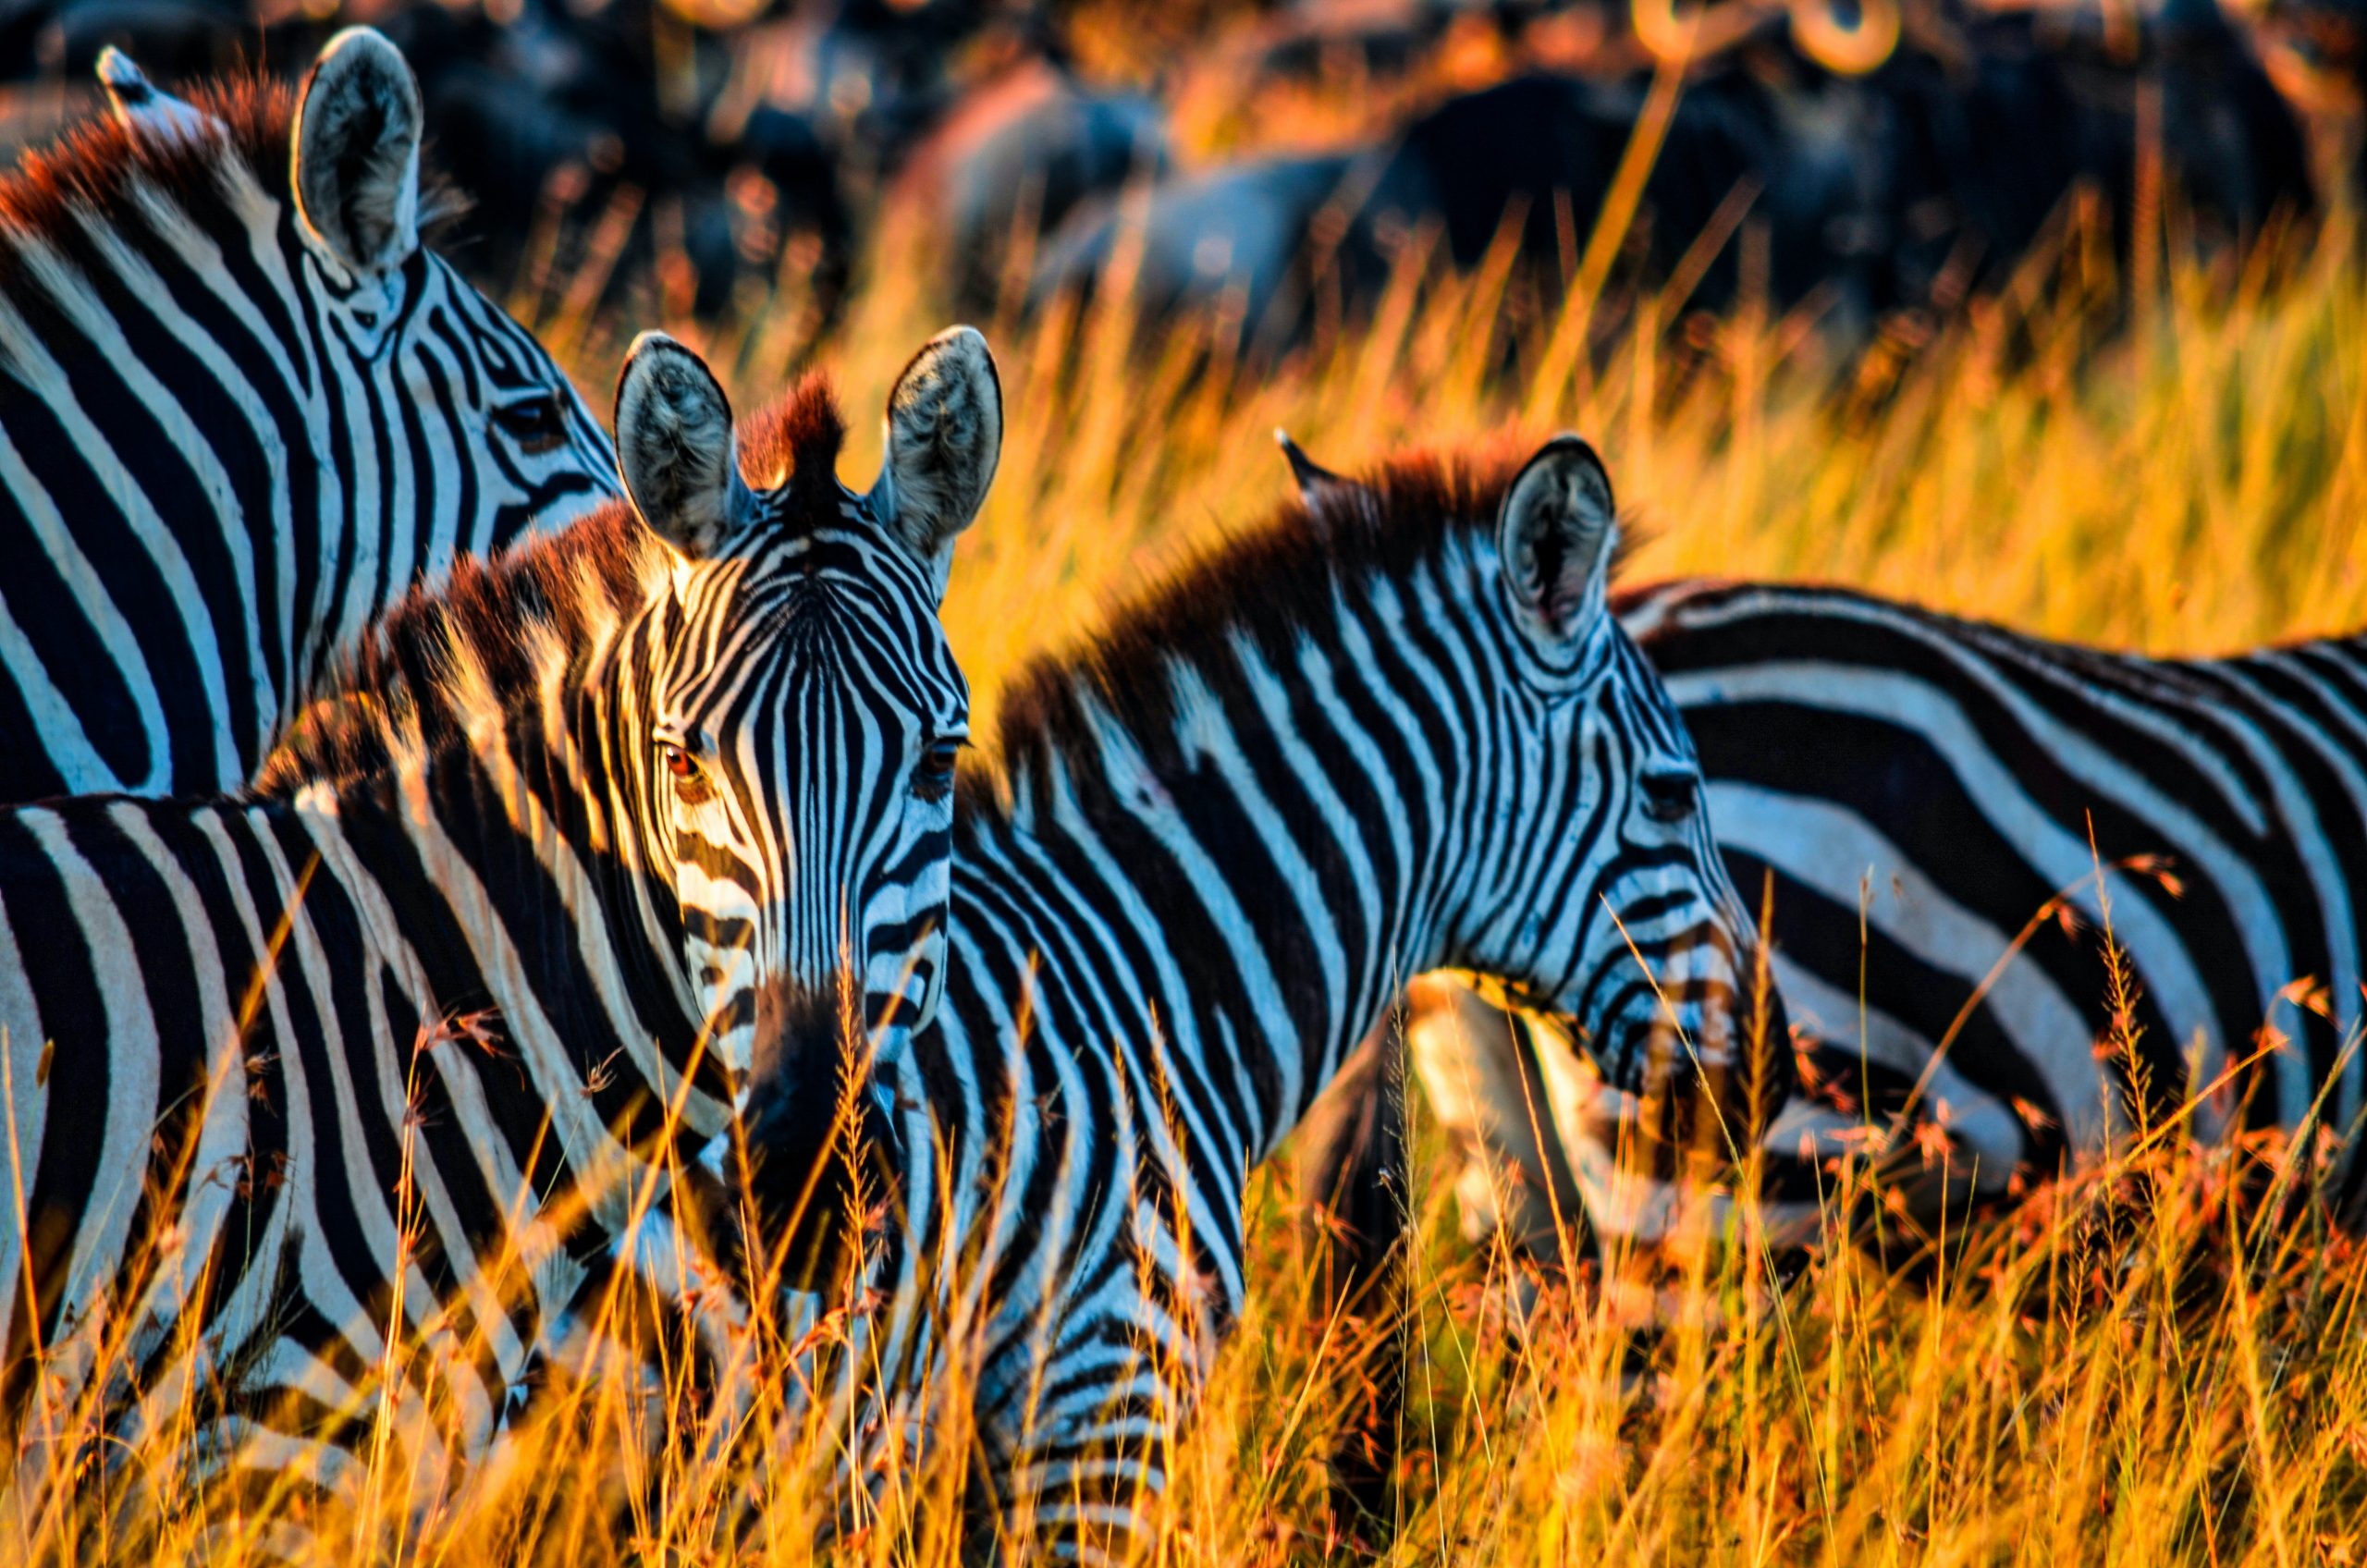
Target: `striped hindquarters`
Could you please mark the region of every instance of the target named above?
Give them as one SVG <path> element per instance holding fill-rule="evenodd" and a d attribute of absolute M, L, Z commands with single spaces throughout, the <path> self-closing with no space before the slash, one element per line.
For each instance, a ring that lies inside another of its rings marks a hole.
<path fill-rule="evenodd" d="M 2148 661 L 2045 643 L 1835 590 L 1677 586 L 1628 606 L 1701 749 L 1716 832 L 1742 887 L 1773 876 L 1777 974 L 1797 1018 L 1813 1019 L 1828 1076 L 1845 1074 L 1877 1110 L 1928 1079 L 1924 1097 L 1988 1190 L 2040 1177 L 2195 1100 L 2195 1132 L 2214 1138 L 2239 1122 L 2297 1129 L 2321 1102 L 2325 1123 L 2348 1132 L 2359 1114 L 2362 1072 L 2351 1040 L 2362 1010 L 2359 887 L 2367 875 L 2367 664 L 2350 643 L 2301 644 L 2220 661 Z M 2136 984 L 2129 1019 L 2119 1025 L 2099 937 L 2107 922 Z"/>

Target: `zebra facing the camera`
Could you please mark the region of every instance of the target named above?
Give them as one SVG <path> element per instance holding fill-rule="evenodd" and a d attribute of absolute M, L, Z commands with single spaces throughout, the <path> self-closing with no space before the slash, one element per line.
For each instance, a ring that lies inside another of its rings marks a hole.
<path fill-rule="evenodd" d="M 982 504 L 1000 448 L 1000 393 L 982 338 L 960 328 L 927 344 L 894 389 L 881 482 L 863 496 L 839 485 L 840 419 L 818 384 L 742 429 L 700 360 L 655 334 L 635 344 L 618 389 L 621 502 L 399 607 L 339 677 L 345 703 L 315 711 L 252 798 L 201 803 L 81 798 L 0 814 L 0 1023 L 17 1200 L 0 1224 L 1 1326 L 5 1412 L 30 1452 L 79 1438 L 67 1415 L 94 1401 L 123 1453 L 193 1400 L 201 1461 L 337 1485 L 382 1416 L 432 1476 L 486 1452 L 535 1366 L 567 1338 L 587 1282 L 623 1267 L 671 1287 L 698 1244 L 681 1189 L 744 1146 L 735 1129 L 769 1083 L 897 1043 L 928 1022 L 943 983 L 954 756 L 967 729 L 968 693 L 937 616 L 955 540 Z M 768 1128 L 759 1172 L 780 1181 L 795 1153 Z"/>

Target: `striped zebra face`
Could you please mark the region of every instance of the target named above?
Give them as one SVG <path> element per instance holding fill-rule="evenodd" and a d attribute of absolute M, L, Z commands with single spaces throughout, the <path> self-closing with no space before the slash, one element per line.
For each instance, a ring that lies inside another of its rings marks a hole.
<path fill-rule="evenodd" d="M 787 470 L 744 480 L 725 394 L 695 355 L 656 334 L 637 341 L 620 381 L 617 418 L 620 467 L 638 514 L 674 551 L 671 596 L 651 621 L 644 803 L 650 862 L 669 871 L 681 919 L 683 972 L 708 1044 L 744 1096 L 826 1048 L 899 1039 L 930 1017 L 939 995 L 950 864 L 954 760 L 968 733 L 968 694 L 937 615 L 954 539 L 982 504 L 999 453 L 1001 409 L 991 358 L 977 333 L 960 327 L 930 342 L 906 370 L 890 402 L 882 479 L 867 496 L 844 492 L 834 478 L 837 428 L 791 438 Z"/>
<path fill-rule="evenodd" d="M 616 493 L 612 453 L 589 409 L 536 339 L 420 242 L 420 152 L 423 117 L 417 84 L 400 51 L 375 31 L 355 27 L 333 37 L 304 80 L 295 115 L 290 178 L 303 285 L 327 352 L 331 438 L 357 455 L 375 449 L 383 477 L 378 495 L 356 494 L 355 506 L 383 506 L 389 522 L 410 516 L 440 532 L 419 554 L 429 576 L 448 567 L 454 552 L 487 553 L 536 526 L 558 524 Z"/>
<path fill-rule="evenodd" d="M 294 237 L 291 280 L 323 354 L 313 436 L 329 470 L 346 475 L 354 549 L 381 540 L 382 575 L 410 562 L 433 578 L 460 552 L 485 555 L 540 525 L 558 525 L 617 494 L 611 448 L 587 405 L 533 337 L 420 242 L 422 105 L 416 82 L 401 52 L 374 29 L 350 28 L 330 40 L 301 86 L 292 131 L 288 225 Z M 106 50 L 98 71 L 117 115 L 138 135 L 164 141 L 227 135 L 217 120 L 154 88 L 125 55 Z M 409 584 L 405 572 L 375 582 L 379 601 L 348 607 L 364 619 Z"/>
<path fill-rule="evenodd" d="M 381 540 L 387 563 L 413 561 L 434 577 L 460 551 L 484 555 L 539 525 L 558 525 L 617 493 L 611 449 L 590 410 L 536 339 L 420 242 L 420 153 L 423 119 L 418 86 L 400 51 L 371 28 L 350 28 L 330 40 L 300 88 L 292 137 L 289 214 L 297 245 L 293 266 L 323 352 L 321 454 L 350 479 L 347 503 L 357 541 Z M 122 54 L 107 50 L 98 70 L 118 116 L 141 136 L 168 141 L 227 134 L 209 116 L 155 89 Z M 408 585 L 400 577 L 376 584 L 384 600 Z M 365 620 L 379 606 L 357 606 Z"/>
<path fill-rule="evenodd" d="M 1771 989 L 1760 1005 L 1754 931 L 1714 845 L 1699 758 L 1661 680 L 1607 609 L 1607 574 L 1617 533 L 1609 478 L 1586 444 L 1566 436 L 1551 443 L 1522 471 L 1504 499 L 1498 533 L 1501 579 L 1513 620 L 1506 741 L 1519 764 L 1499 772 L 1489 910 L 1468 962 L 1512 984 L 1523 999 L 1572 1023 L 1610 1084 L 1629 1094 L 1669 1084 L 1663 1116 L 1684 1121 L 1700 1107 L 1688 1084 L 1706 1089 L 1735 1136 L 1779 1099 L 1792 1063 L 1783 1019 Z M 1712 1130 L 1675 1128 L 1681 1138 Z"/>

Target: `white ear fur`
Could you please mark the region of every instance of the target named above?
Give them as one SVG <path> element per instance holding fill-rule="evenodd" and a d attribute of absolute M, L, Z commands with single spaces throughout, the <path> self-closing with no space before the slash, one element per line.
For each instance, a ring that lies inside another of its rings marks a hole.
<path fill-rule="evenodd" d="M 1499 518 L 1499 550 L 1505 589 L 1525 623 L 1541 639 L 1566 643 L 1583 637 L 1605 612 L 1609 567 L 1618 534 L 1615 508 L 1608 474 L 1592 448 L 1576 435 L 1564 434 L 1547 443 L 1522 469 L 1506 494 Z"/>
<path fill-rule="evenodd" d="M 882 472 L 868 497 L 875 514 L 928 566 L 940 598 L 944 590 L 954 541 L 975 519 L 996 474 L 1002 435 L 1001 396 L 993 357 L 982 335 L 968 326 L 954 326 L 930 339 L 905 367 L 889 397 Z"/>
<path fill-rule="evenodd" d="M 750 494 L 739 472 L 732 410 L 720 385 L 699 355 L 661 333 L 645 332 L 634 340 L 620 374 L 614 414 L 619 474 L 637 513 L 647 527 L 687 560 L 711 559 L 730 552 L 749 512 Z"/>
<path fill-rule="evenodd" d="M 157 141 L 195 141 L 221 131 L 221 122 L 153 86 L 130 58 L 112 44 L 102 50 L 94 68 L 117 119 L 129 130 Z"/>
<path fill-rule="evenodd" d="M 418 247 L 420 149 L 424 119 L 416 81 L 399 49 L 374 30 L 359 26 L 340 31 L 326 45 L 300 87 L 292 140 L 292 187 L 306 243 L 357 282 L 381 276 L 401 265 Z"/>

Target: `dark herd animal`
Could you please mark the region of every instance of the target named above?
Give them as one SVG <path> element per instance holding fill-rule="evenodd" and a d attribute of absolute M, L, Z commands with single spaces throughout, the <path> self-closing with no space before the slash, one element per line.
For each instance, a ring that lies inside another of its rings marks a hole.
<path fill-rule="evenodd" d="M 1622 6 L 1507 6 L 1482 13 L 1504 68 L 1477 90 L 1406 90 L 1473 18 L 1443 4 L 1288 7 L 1166 60 L 1143 86 L 1106 86 L 1077 67 L 1058 6 L 852 0 L 735 6 L 723 0 L 497 1 L 465 6 L 399 2 L 366 9 L 419 71 L 435 159 L 473 203 L 457 251 L 483 285 L 540 300 L 618 298 L 645 283 L 668 312 L 715 317 L 791 288 L 826 324 L 843 295 L 858 244 L 899 205 L 918 210 L 954 306 L 969 314 L 1090 292 L 1134 227 L 1143 240 L 1127 278 L 1151 323 L 1189 309 L 1287 345 L 1331 308 L 1367 307 L 1415 237 L 1431 233 L 1446 263 L 1470 269 L 1510 221 L 1525 274 L 1549 292 L 1565 284 L 1645 105 L 1653 60 Z M 1685 302 L 1722 310 L 1753 290 L 1781 311 L 1804 304 L 1852 342 L 1896 312 L 1945 311 L 2042 243 L 2074 190 L 2093 191 L 2123 239 L 2159 208 L 2141 171 L 2154 143 L 2182 235 L 2212 251 L 2318 206 L 2303 116 L 2354 102 L 2365 60 L 2347 0 L 2300 0 L 2265 8 L 2241 31 L 2214 6 L 1991 11 L 1968 0 L 1935 11 L 1866 71 L 1748 0 L 1724 0 L 1723 44 L 1690 66 L 1614 281 L 1658 287 L 1713 225 L 1725 238 Z M 236 0 L 11 0 L 0 8 L 0 76 L 13 77 L 9 141 L 42 136 L 105 44 L 125 48 L 165 85 L 245 62 L 293 76 L 341 18 L 288 8 L 261 21 Z M 1273 145 L 1218 163 L 1179 157 L 1168 109 L 1189 86 L 1213 80 L 1245 115 L 1269 87 L 1337 79 L 1402 107 L 1350 145 Z M 1576 18 L 1599 40 L 1575 60 L 1536 42 Z M 1763 234 L 1763 264 L 1734 234 Z"/>

